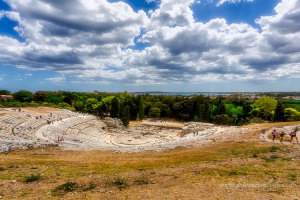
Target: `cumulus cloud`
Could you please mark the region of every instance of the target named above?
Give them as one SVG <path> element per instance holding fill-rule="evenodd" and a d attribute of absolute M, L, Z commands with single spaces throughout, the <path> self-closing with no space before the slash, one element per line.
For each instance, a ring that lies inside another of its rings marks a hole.
<path fill-rule="evenodd" d="M 61 76 L 46 79 L 55 83 L 62 83 L 67 81 L 67 77 L 76 77 L 79 82 L 141 84 L 154 84 L 180 82 L 219 82 L 229 80 L 252 80 L 267 79 L 272 80 L 282 77 L 300 77 L 300 48 L 297 43 L 300 39 L 300 29 L 299 25 L 300 17 L 300 0 L 283 0 L 276 6 L 274 15 L 261 17 L 256 21 L 260 29 L 244 23 L 235 23 L 229 24 L 226 19 L 216 18 L 204 23 L 194 19 L 191 5 L 198 1 L 190 0 L 161 0 L 157 9 L 149 12 L 139 11 L 135 12 L 129 5 L 123 2 L 109 2 L 105 0 L 75 0 L 71 3 L 67 0 L 29 0 L 25 1 L 13 0 L 5 0 L 13 10 L 2 13 L 10 19 L 18 22 L 16 29 L 26 42 L 21 42 L 7 36 L 0 35 L 0 63 L 26 69 L 43 70 L 50 70 L 59 72 Z M 136 40 L 140 43 L 149 43 L 148 47 L 140 50 L 128 48 L 136 45 Z M 228 2 L 235 3 L 239 0 L 233 0 Z"/>

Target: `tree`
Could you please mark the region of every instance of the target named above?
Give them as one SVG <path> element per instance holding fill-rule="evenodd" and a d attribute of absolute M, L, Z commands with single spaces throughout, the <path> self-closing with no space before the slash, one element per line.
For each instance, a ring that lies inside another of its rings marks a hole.
<path fill-rule="evenodd" d="M 35 101 L 45 102 L 44 101 L 46 96 L 47 96 L 47 92 L 41 91 L 39 91 L 35 93 L 33 99 Z"/>
<path fill-rule="evenodd" d="M 119 108 L 120 110 L 119 106 L 120 108 L 119 103 L 119 99 L 116 97 L 115 96 L 112 100 L 111 105 L 111 109 L 110 116 L 113 118 L 118 118 L 119 114 Z"/>
<path fill-rule="evenodd" d="M 216 115 L 221 115 L 226 113 L 226 110 L 225 105 L 220 99 L 217 105 Z"/>
<path fill-rule="evenodd" d="M 285 109 L 284 110 L 284 116 L 287 121 L 296 121 L 300 120 L 300 112 L 295 109 L 291 108 L 287 108 Z"/>
<path fill-rule="evenodd" d="M 138 116 L 140 120 L 143 120 L 144 118 L 144 104 L 143 97 L 141 97 L 139 103 L 139 111 Z"/>
<path fill-rule="evenodd" d="M 0 95 L 9 95 L 11 93 L 7 90 L 0 90 Z"/>
<path fill-rule="evenodd" d="M 280 101 L 278 101 L 277 106 L 275 111 L 274 120 L 277 121 L 284 121 L 284 117 L 285 119 L 284 114 L 285 114 L 284 111 L 285 108 L 283 103 Z"/>
<path fill-rule="evenodd" d="M 159 108 L 155 107 L 154 107 L 150 109 L 149 116 L 152 118 L 159 118 L 161 113 L 161 110 Z"/>
<path fill-rule="evenodd" d="M 215 118 L 215 122 L 216 124 L 225 125 L 229 125 L 230 123 L 230 119 L 228 115 L 227 114 L 223 114 L 221 115 L 216 115 Z"/>
<path fill-rule="evenodd" d="M 22 90 L 13 94 L 15 100 L 17 100 L 21 102 L 31 102 L 33 99 L 33 94 L 30 92 L 28 91 Z"/>
<path fill-rule="evenodd" d="M 260 97 L 258 100 L 257 99 L 253 105 L 254 108 L 260 109 L 263 113 L 263 117 L 266 119 L 270 119 L 274 113 L 275 110 L 277 106 L 277 102 L 276 100 L 269 97 Z"/>
<path fill-rule="evenodd" d="M 127 127 L 129 125 L 130 117 L 130 110 L 129 106 L 125 106 L 123 110 L 123 112 L 121 120 L 123 124 L 123 125 Z"/>

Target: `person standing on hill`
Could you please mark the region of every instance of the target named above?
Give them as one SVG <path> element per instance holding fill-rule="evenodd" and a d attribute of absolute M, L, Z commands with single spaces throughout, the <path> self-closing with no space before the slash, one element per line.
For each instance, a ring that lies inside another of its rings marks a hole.
<path fill-rule="evenodd" d="M 274 129 L 272 132 L 272 139 L 274 143 L 275 141 L 275 139 L 277 135 L 277 131 Z"/>

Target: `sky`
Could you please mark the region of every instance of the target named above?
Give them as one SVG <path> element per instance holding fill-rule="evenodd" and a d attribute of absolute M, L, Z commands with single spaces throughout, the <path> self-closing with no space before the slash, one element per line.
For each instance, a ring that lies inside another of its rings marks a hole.
<path fill-rule="evenodd" d="M 122 0 L 0 0 L 0 89 L 6 89 L 13 92 L 24 89 L 30 91 L 49 90 L 86 91 L 127 92 L 150 91 L 181 92 L 237 92 L 300 91 L 300 0 Z"/>

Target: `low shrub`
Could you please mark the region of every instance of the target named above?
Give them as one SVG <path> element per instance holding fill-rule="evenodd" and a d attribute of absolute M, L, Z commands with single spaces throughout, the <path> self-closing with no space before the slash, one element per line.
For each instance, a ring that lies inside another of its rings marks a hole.
<path fill-rule="evenodd" d="M 28 175 L 25 177 L 24 182 L 29 183 L 29 182 L 33 182 L 38 180 L 41 179 L 41 175 L 39 173 L 37 174 L 32 174 Z"/>

